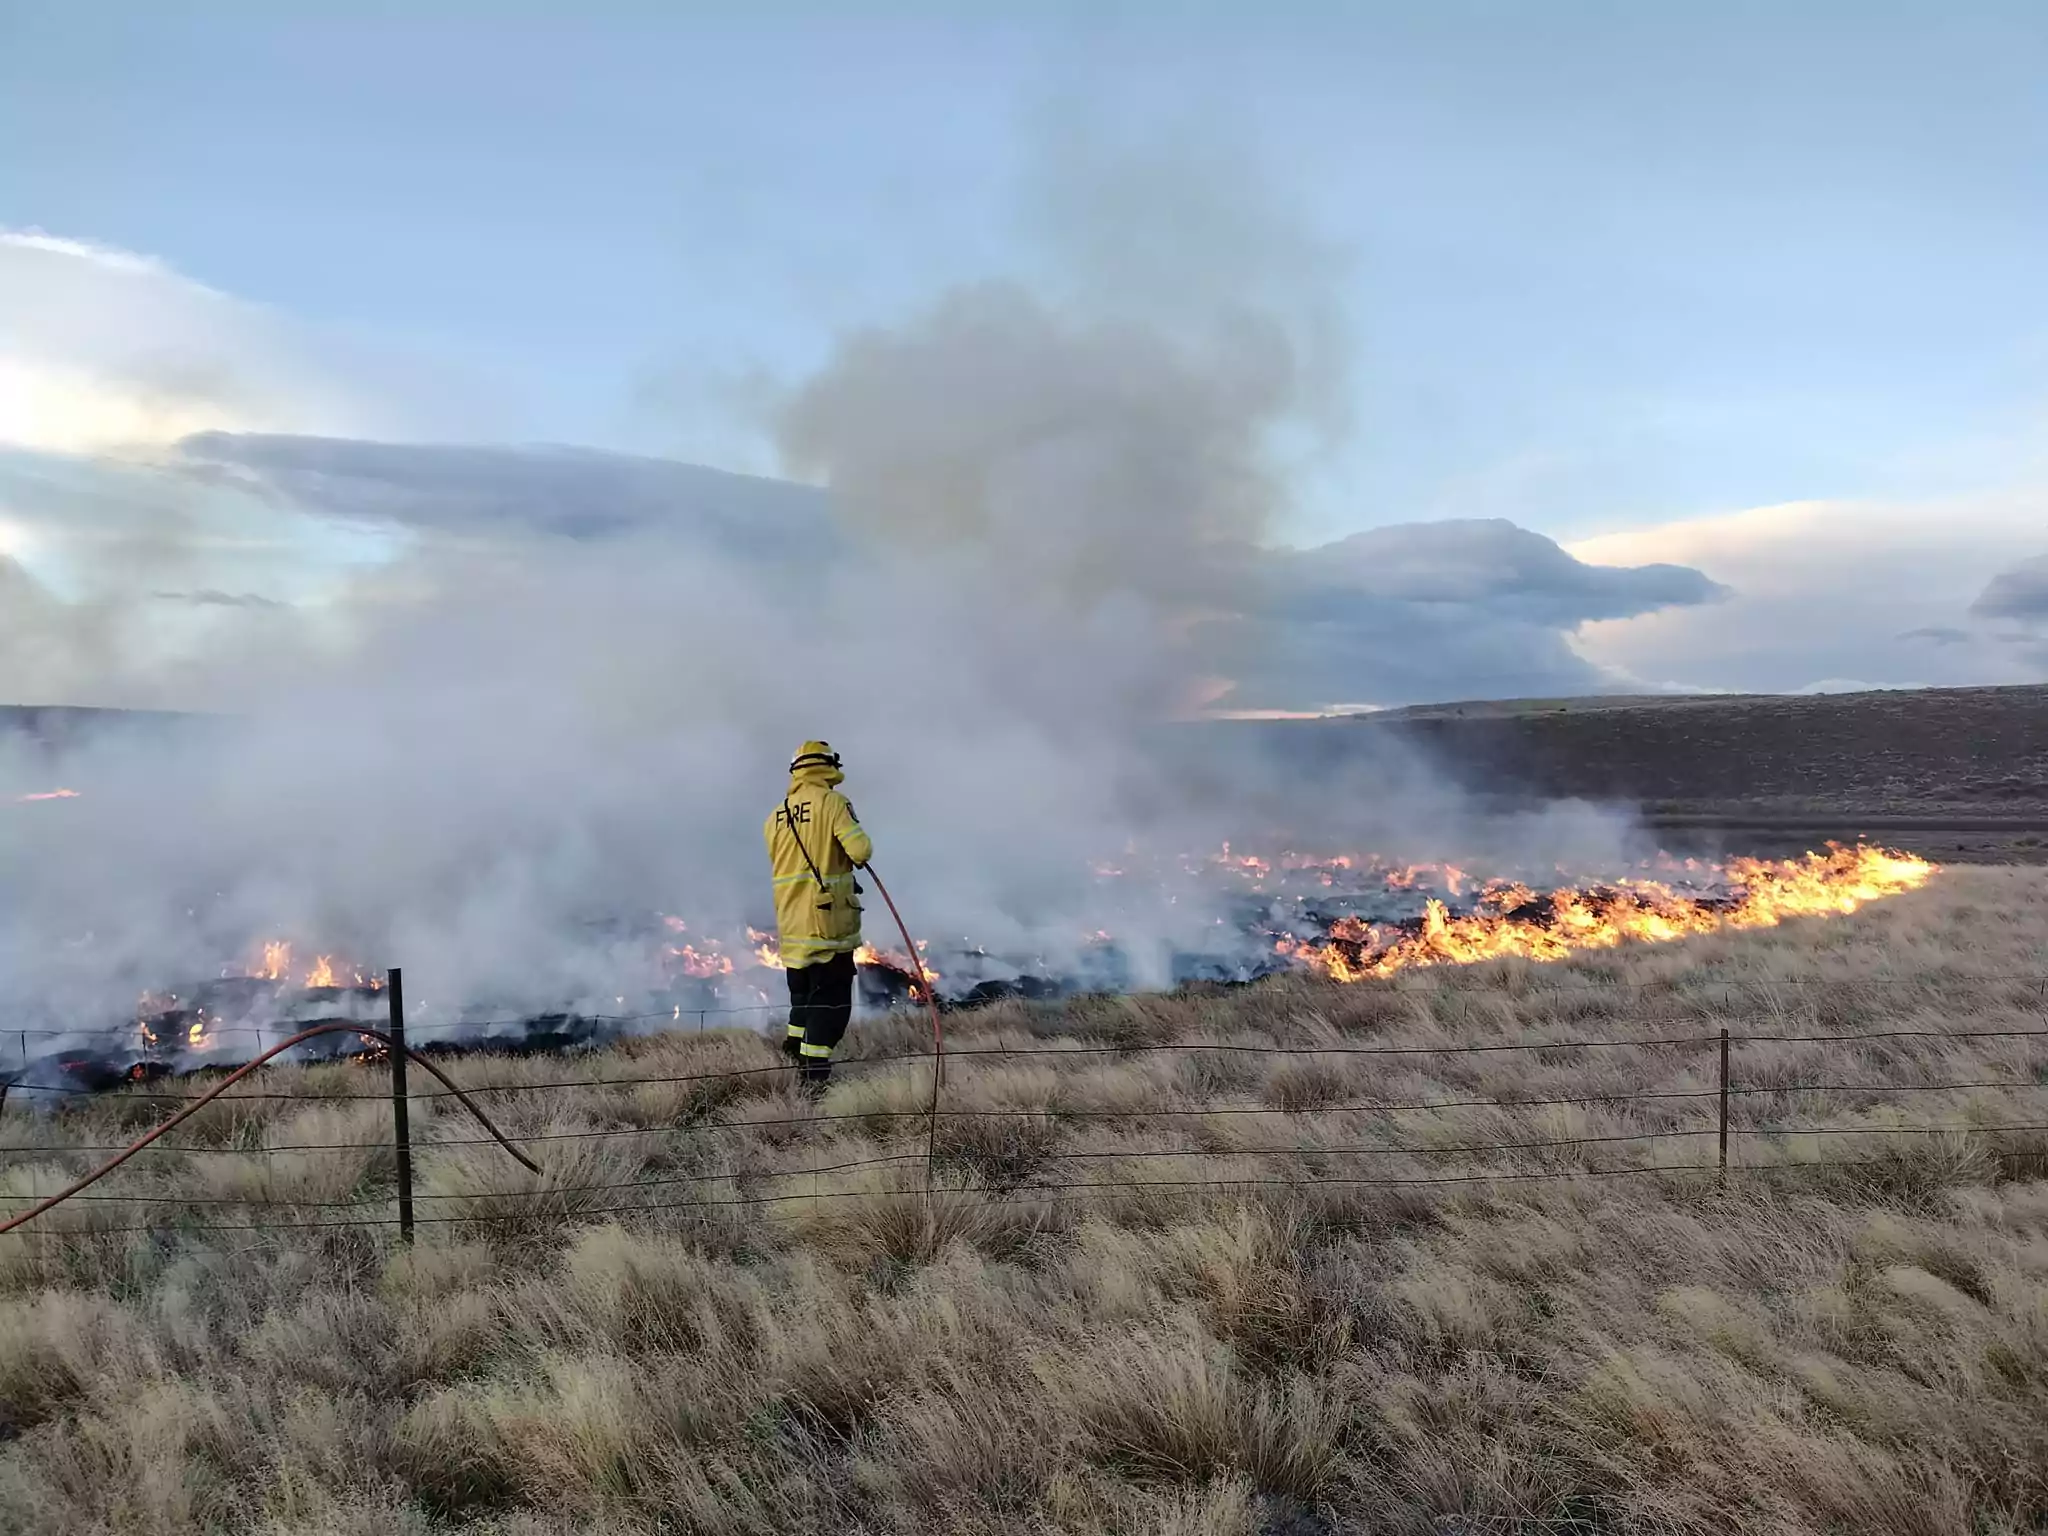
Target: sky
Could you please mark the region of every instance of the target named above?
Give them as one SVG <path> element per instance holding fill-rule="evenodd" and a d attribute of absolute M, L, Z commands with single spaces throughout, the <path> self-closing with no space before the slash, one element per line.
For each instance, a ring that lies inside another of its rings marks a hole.
<path fill-rule="evenodd" d="M 391 497 L 423 505 L 419 465 L 357 459 L 295 486 L 291 538 L 258 527 L 283 492 L 256 448 L 182 446 L 194 433 L 307 434 L 368 444 L 568 445 L 757 474 L 801 474 L 786 413 L 862 329 L 912 327 L 946 294 L 989 279 L 1017 283 L 1072 316 L 1166 326 L 1243 307 L 1280 317 L 1298 370 L 1286 405 L 1257 417 L 1280 487 L 1258 531 L 1290 596 L 1242 617 L 1260 654 L 1221 653 L 1243 707 L 1310 708 L 1534 688 L 1773 689 L 2028 681 L 2048 677 L 2043 423 L 2048 383 L 2048 11 L 2019 4 L 797 6 L 32 4 L 0 1 L 0 371 L 0 550 L 37 589 L 0 587 L 0 600 L 69 603 L 100 581 L 109 544 L 159 559 L 163 497 L 177 499 L 185 611 L 228 595 L 298 605 L 393 548 Z M 15 691 L 90 673 L 0 615 Z M 1370 660 L 1424 636 L 1441 660 L 1383 684 Z M 201 491 L 197 465 L 268 479 L 231 505 Z"/>

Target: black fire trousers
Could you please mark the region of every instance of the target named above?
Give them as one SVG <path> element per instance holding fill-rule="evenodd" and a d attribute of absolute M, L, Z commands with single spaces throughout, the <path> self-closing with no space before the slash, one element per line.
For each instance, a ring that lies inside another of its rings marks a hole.
<path fill-rule="evenodd" d="M 827 1062 L 849 1025 L 857 969 L 852 954 L 843 953 L 807 966 L 792 968 L 786 972 L 790 998 L 788 1037 L 799 1042 L 803 1059 Z"/>

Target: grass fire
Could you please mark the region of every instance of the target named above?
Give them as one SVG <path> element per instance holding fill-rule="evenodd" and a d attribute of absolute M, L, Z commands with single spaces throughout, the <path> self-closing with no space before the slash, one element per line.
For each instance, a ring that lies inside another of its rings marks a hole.
<path fill-rule="evenodd" d="M 1298 969 L 1342 983 L 1391 976 L 1413 969 L 1514 957 L 1550 964 L 1590 951 L 1847 914 L 1926 884 L 1938 867 L 1915 855 L 1858 845 L 1786 860 L 1658 860 L 1607 881 L 1538 889 L 1519 878 L 1480 879 L 1457 865 L 1395 863 L 1372 855 L 1222 852 L 1167 861 L 1230 916 L 1202 946 L 1174 957 L 1179 981 L 1242 983 Z M 259 942 L 216 981 L 145 992 L 137 1008 L 133 1060 L 110 1025 L 100 1053 L 70 1049 L 71 1073 L 102 1081 L 242 1059 L 304 1024 L 336 1018 L 372 1022 L 381 1009 L 382 972 L 281 938 Z M 781 963 L 772 934 L 756 928 L 723 939 L 674 914 L 661 914 L 648 939 L 662 981 L 646 991 L 581 1008 L 570 1002 L 493 1019 L 489 1030 L 464 1010 L 416 1014 L 441 1048 L 588 1045 L 645 1027 L 742 1011 L 765 1019 L 775 1008 Z M 903 951 L 864 943 L 854 955 L 869 1010 L 922 1000 L 926 985 L 950 1007 L 981 1007 L 1010 997 L 1045 998 L 1126 990 L 1118 936 L 1107 928 L 1086 932 L 1076 971 L 1051 970 L 1040 956 L 994 956 L 967 940 L 941 950 L 921 938 L 917 964 Z M 1137 876 L 1120 867 L 1101 878 L 1128 885 Z M 351 1042 L 338 1039 L 321 1049 L 347 1052 Z"/>
<path fill-rule="evenodd" d="M 257 1094 L 222 1099 L 82 1198 L 0 1244 L 0 1528 L 17 1529 L 490 1532 L 1009 1529 L 1520 1529 L 1558 1513 L 1600 1530 L 1925 1531 L 1930 1488 L 1961 1509 L 2036 1509 L 2048 1495 L 2040 1351 L 2042 1106 L 2047 891 L 2039 871 L 1965 869 L 1931 882 L 1919 861 L 1851 850 L 1753 869 L 1672 933 L 1338 977 L 1312 962 L 1244 988 L 994 1003 L 953 1016 L 945 1096 L 934 1118 L 913 1014 L 870 1019 L 822 1102 L 797 1096 L 765 1039 L 744 1024 L 641 1034 L 576 1058 L 473 1055 L 449 1065 L 545 1172 L 526 1175 L 442 1097 L 414 1104 L 415 1244 L 396 1242 L 390 1106 L 358 1065 L 272 1067 Z M 59 1186 L 167 1110 L 160 1081 L 3 1112 L 8 1202 Z M 308 967 L 262 951 L 262 986 L 299 985 Z M 1674 915 L 1673 896 L 1637 890 L 1625 899 Z M 1759 1455 L 1804 1471 L 1759 1483 Z M 1736 1041 L 1718 1098 L 1719 1035 Z"/>
<path fill-rule="evenodd" d="M 2048 1536 L 2048 546 L 2038 489 L 2048 6 L 1427 5 L 477 6 L 261 4 L 0 7 L 0 348 L 0 1536 Z"/>

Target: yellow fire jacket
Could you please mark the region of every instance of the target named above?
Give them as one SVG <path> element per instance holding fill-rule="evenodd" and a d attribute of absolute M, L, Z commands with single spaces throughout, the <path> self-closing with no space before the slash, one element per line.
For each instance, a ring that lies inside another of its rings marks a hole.
<path fill-rule="evenodd" d="M 845 796 L 832 787 L 844 778 L 836 768 L 808 766 L 793 773 L 785 799 L 769 816 L 763 828 L 774 884 L 782 962 L 792 970 L 856 950 L 861 942 L 861 906 L 853 871 L 872 857 L 872 844 Z"/>

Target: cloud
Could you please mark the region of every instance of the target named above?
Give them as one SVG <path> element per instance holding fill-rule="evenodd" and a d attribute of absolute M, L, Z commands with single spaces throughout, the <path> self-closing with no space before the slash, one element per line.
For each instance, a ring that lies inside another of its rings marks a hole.
<path fill-rule="evenodd" d="M 134 450 L 167 444 L 195 431 L 335 427 L 360 430 L 371 421 L 321 378 L 322 370 L 284 318 L 189 279 L 152 258 L 34 232 L 0 231 L 0 442 L 33 449 L 74 453 Z"/>
<path fill-rule="evenodd" d="M 2048 625 L 2048 556 L 2040 556 L 1995 575 L 1970 606 L 1971 616 L 1985 619 L 2015 621 L 2023 625 Z"/>
<path fill-rule="evenodd" d="M 1954 626 L 1930 625 L 1901 632 L 1898 638 L 1902 640 L 1920 641 L 1937 646 L 1967 644 L 1972 642 L 1975 637 L 1972 631 Z"/>
<path fill-rule="evenodd" d="M 147 454 L 200 431 L 313 432 L 406 437 L 473 434 L 506 411 L 498 391 L 410 348 L 321 329 L 201 283 L 155 258 L 43 232 L 0 229 L 0 446 L 70 454 Z"/>
<path fill-rule="evenodd" d="M 1967 624 L 1975 602 L 1994 596 L 1986 585 L 2011 566 L 2016 552 L 2036 543 L 2047 515 L 2041 494 L 2020 490 L 1923 502 L 1822 501 L 1785 504 L 1582 539 L 1566 546 L 1571 553 L 1592 563 L 1626 565 L 1659 562 L 1706 566 L 1733 591 L 1728 600 L 1710 607 L 1683 606 L 1588 625 L 1577 645 L 1590 660 L 1637 675 L 1665 677 L 1703 688 L 1790 692 L 1830 679 L 1861 679 L 1882 686 L 1956 686 L 2034 681 L 2043 675 L 2039 657 L 2000 643 L 1990 631 Z"/>
<path fill-rule="evenodd" d="M 1538 696 L 1612 690 L 1631 681 L 1592 664 L 1575 649 L 1571 637 L 1584 624 L 1721 601 L 1727 591 L 1695 569 L 1671 565 L 1599 566 L 1576 559 L 1548 538 L 1499 519 L 1395 525 L 1368 531 L 1318 549 L 1269 555 L 1254 588 L 1260 596 L 1242 616 L 1212 626 L 1225 639 L 1208 657 L 1218 674 L 1239 680 L 1226 701 L 1236 707 L 1308 709 L 1347 699 L 1394 704 L 1452 698 Z"/>
<path fill-rule="evenodd" d="M 1994 576 L 1970 607 L 1971 616 L 2009 625 L 1993 631 L 1994 637 L 2044 676 L 2048 676 L 2048 556 L 2038 556 Z"/>
<path fill-rule="evenodd" d="M 206 433 L 178 444 L 178 462 L 189 479 L 231 487 L 333 518 L 387 523 L 415 530 L 466 536 L 548 535 L 586 540 L 677 522 L 733 547 L 776 542 L 801 530 L 814 535 L 823 523 L 823 503 L 812 489 L 665 460 L 571 448 L 512 448 L 383 443 L 320 437 Z"/>
<path fill-rule="evenodd" d="M 156 591 L 150 595 L 156 601 L 191 605 L 201 607 L 278 609 L 287 606 L 278 600 L 251 593 L 233 594 L 211 589 L 189 592 Z"/>
<path fill-rule="evenodd" d="M 1726 598 L 1728 591 L 1696 570 L 1682 565 L 1601 566 L 1573 557 L 1551 539 L 1502 519 L 1432 521 L 1372 529 L 1300 556 L 1294 561 L 1301 584 L 1407 604 L 1459 604 L 1529 623 L 1566 628 L 1591 620 L 1628 618 L 1670 606 L 1696 605 Z"/>
<path fill-rule="evenodd" d="M 1581 656 L 1570 638 L 1583 624 L 1726 600 L 1727 591 L 1696 570 L 1675 565 L 1599 566 L 1573 557 L 1548 538 L 1500 520 L 1411 524 L 1374 529 L 1314 550 L 1267 549 L 1248 540 L 1260 520 L 1255 504 L 1204 505 L 1186 487 L 1220 462 L 1202 437 L 1210 406 L 1193 400 L 1179 450 L 1207 470 L 1142 453 L 1135 467 L 1116 464 L 1119 404 L 1104 398 L 1077 415 L 1086 426 L 991 450 L 960 490 L 961 455 L 941 455 L 928 488 L 889 470 L 903 502 L 874 487 L 871 507 L 833 506 L 847 494 L 644 458 L 579 450 L 474 448 L 220 434 L 188 440 L 164 466 L 122 468 L 119 507 L 159 518 L 182 497 L 228 495 L 282 523 L 330 520 L 389 525 L 416 553 L 381 577 L 366 566 L 339 612 L 367 612 L 377 588 L 475 580 L 482 547 L 503 546 L 515 563 L 543 560 L 532 540 L 564 540 L 672 563 L 680 580 L 695 560 L 735 561 L 764 592 L 805 592 L 820 570 L 895 588 L 909 568 L 923 581 L 966 592 L 993 578 L 1011 608 L 1028 591 L 1032 614 L 1121 606 L 1146 632 L 1128 706 L 1134 715 L 1202 697 L 1221 710 L 1312 710 L 1443 698 L 1598 691 L 1630 683 Z M 134 594 L 196 607 L 277 609 L 278 592 L 230 588 L 216 578 L 255 552 L 219 535 L 210 557 L 190 565 L 191 586 L 173 591 L 155 576 L 161 553 L 127 562 Z M 860 405 L 839 428 L 879 465 L 898 466 L 910 452 L 866 417 L 891 390 L 870 380 L 850 392 Z M 1170 430 L 1163 382 L 1109 369 L 1142 419 L 1134 438 L 1148 444 Z M 1008 444 L 992 413 L 1012 410 L 1033 423 L 1062 420 L 1015 386 L 999 392 L 1000 406 L 954 405 L 979 422 L 966 437 Z M 939 373 L 923 380 L 881 420 L 928 420 L 918 388 L 950 389 Z M 1220 477 L 1229 496 L 1254 495 L 1258 476 L 1249 467 Z M 854 612 L 828 622 L 852 636 L 880 621 Z M 1172 507 L 1179 520 L 1121 516 L 1133 505 Z M 1034 669 L 1022 656 L 1003 664 L 1014 688 Z M 1027 653 L 1044 642 L 1025 630 L 1014 639 Z M 77 516 L 86 494 L 74 487 L 65 505 Z"/>

